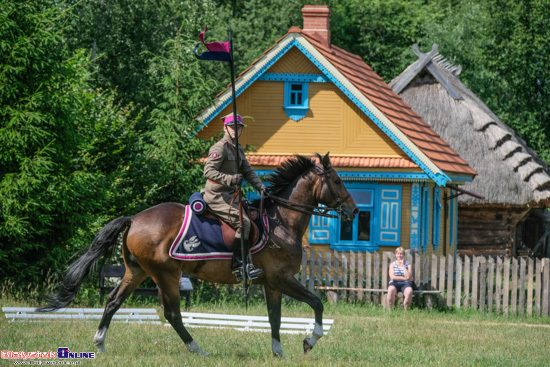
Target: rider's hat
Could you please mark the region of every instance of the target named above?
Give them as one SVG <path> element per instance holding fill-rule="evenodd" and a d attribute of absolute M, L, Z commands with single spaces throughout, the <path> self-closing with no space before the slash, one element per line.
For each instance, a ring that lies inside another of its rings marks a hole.
<path fill-rule="evenodd" d="M 233 113 L 230 114 L 223 117 L 222 116 L 223 123 L 224 121 L 224 126 L 230 125 L 234 125 L 235 124 L 234 120 L 234 116 Z M 237 124 L 240 125 L 244 126 L 244 124 L 241 116 L 237 114 Z"/>

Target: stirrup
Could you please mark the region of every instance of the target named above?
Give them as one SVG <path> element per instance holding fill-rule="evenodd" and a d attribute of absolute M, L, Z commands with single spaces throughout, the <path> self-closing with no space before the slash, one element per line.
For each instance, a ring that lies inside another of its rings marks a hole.
<path fill-rule="evenodd" d="M 252 280 L 256 279 L 265 271 L 262 269 L 256 269 L 253 264 L 247 264 L 246 269 L 248 278 Z"/>
<path fill-rule="evenodd" d="M 233 273 L 236 277 L 237 282 L 242 282 L 243 278 L 243 276 L 242 265 L 241 267 L 236 269 L 232 270 L 232 275 Z"/>

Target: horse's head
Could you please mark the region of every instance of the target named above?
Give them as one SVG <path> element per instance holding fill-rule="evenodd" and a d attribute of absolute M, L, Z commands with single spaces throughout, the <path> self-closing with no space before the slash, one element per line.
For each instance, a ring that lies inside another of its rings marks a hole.
<path fill-rule="evenodd" d="M 318 199 L 320 203 L 336 209 L 341 215 L 343 220 L 353 220 L 359 211 L 353 199 L 347 190 L 341 179 L 333 167 L 330 161 L 329 152 L 323 157 L 317 153 L 317 156 L 321 162 L 315 167 L 314 171 L 320 178 L 320 186 L 318 189 Z"/>

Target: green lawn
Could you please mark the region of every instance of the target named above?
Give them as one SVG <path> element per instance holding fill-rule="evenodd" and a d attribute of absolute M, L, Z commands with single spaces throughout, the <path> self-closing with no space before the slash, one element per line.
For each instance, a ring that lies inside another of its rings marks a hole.
<path fill-rule="evenodd" d="M 550 366 L 550 318 L 505 317 L 462 311 L 430 311 L 414 309 L 406 313 L 398 309 L 390 314 L 378 306 L 341 304 L 335 306 L 326 304 L 325 317 L 336 320 L 333 327 L 309 355 L 303 355 L 302 348 L 303 335 L 282 335 L 282 345 L 288 360 L 278 360 L 271 356 L 271 339 L 268 333 L 247 332 L 213 329 L 190 329 L 197 343 L 212 356 L 207 358 L 190 355 L 173 329 L 167 326 L 112 324 L 106 339 L 107 353 L 98 355 L 94 360 L 82 360 L 82 365 L 97 366 L 225 366 L 333 366 L 337 365 L 412 366 Z M 67 347 L 74 352 L 96 352 L 92 341 L 98 323 L 81 321 L 59 322 L 9 323 L 3 316 L 0 322 L 0 347 L 2 351 L 57 351 L 57 347 Z M 266 315 L 265 305 L 255 302 L 247 311 L 240 305 L 233 303 L 192 307 L 193 312 L 203 312 L 258 315 Z M 314 317 L 308 306 L 292 303 L 283 306 L 283 316 L 296 317 Z M 30 306 L 23 302 L 0 298 L 0 306 Z M 2 360 L 2 365 L 13 365 L 12 361 Z"/>

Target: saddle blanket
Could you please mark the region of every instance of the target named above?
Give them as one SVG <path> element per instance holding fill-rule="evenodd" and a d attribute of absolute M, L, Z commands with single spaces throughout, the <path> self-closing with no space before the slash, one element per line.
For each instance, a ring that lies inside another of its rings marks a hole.
<path fill-rule="evenodd" d="M 201 260 L 232 259 L 232 251 L 225 245 L 219 221 L 194 213 L 188 204 L 185 210 L 185 215 L 182 226 L 170 248 L 169 254 L 172 258 L 180 260 Z M 269 226 L 265 211 L 261 217 L 264 223 L 264 227 L 266 230 L 261 233 L 259 241 L 249 251 L 253 254 L 258 252 L 264 248 L 268 240 Z"/>

